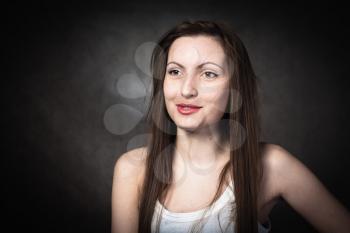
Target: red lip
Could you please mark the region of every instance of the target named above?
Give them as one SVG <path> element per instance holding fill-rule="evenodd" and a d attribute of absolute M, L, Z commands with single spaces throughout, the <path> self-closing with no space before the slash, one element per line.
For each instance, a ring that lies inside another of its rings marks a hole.
<path fill-rule="evenodd" d="M 178 112 L 184 115 L 189 115 L 199 111 L 202 107 L 195 105 L 190 104 L 186 104 L 180 103 L 182 104 L 177 104 L 177 108 Z"/>
<path fill-rule="evenodd" d="M 179 103 L 181 104 L 177 104 L 177 106 L 185 107 L 196 108 L 201 108 L 201 106 L 200 106 L 189 104 Z"/>

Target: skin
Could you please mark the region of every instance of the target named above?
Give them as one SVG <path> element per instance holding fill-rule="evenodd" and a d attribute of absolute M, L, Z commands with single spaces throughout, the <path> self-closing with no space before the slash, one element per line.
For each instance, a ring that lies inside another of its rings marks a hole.
<path fill-rule="evenodd" d="M 174 165 L 174 181 L 165 200 L 160 200 L 168 210 L 175 212 L 190 212 L 206 207 L 213 197 L 218 186 L 219 173 L 229 158 L 229 149 L 224 145 L 218 144 L 218 133 L 217 124 L 221 117 L 228 98 L 227 88 L 229 79 L 223 49 L 217 41 L 209 37 L 201 36 L 194 37 L 182 37 L 174 41 L 169 51 L 168 62 L 177 62 L 168 65 L 163 87 L 166 106 L 168 113 L 177 126 L 177 136 Z M 271 210 L 278 200 L 284 200 L 320 232 L 335 233 L 341 233 L 350 232 L 350 216 L 347 210 L 325 187 L 309 169 L 285 149 L 277 144 L 260 143 L 264 173 L 258 200 L 259 222 L 266 222 Z M 119 157 L 115 165 L 114 171 L 112 195 L 112 233 L 136 233 L 138 220 L 138 206 L 140 195 L 140 188 L 144 180 L 146 153 L 146 148 L 142 147 L 127 152 Z M 195 114 L 184 116 L 177 112 L 175 104 L 179 103 L 189 103 L 202 106 L 201 110 Z M 208 64 L 201 66 L 204 62 L 211 62 L 218 65 Z M 217 76 L 207 72 L 214 72 Z"/>
<path fill-rule="evenodd" d="M 201 168 L 209 167 L 222 158 L 222 153 L 218 155 L 221 148 L 218 137 L 217 123 L 221 118 L 226 107 L 229 94 L 228 90 L 229 82 L 229 77 L 225 54 L 220 44 L 215 40 L 210 37 L 200 36 L 196 37 L 182 37 L 174 41 L 169 50 L 168 61 L 163 87 L 166 107 L 169 115 L 177 126 L 177 137 L 176 146 L 177 152 L 175 156 L 176 160 L 184 159 L 185 161 Z M 183 115 L 178 112 L 176 104 L 180 103 L 193 104 L 202 107 L 198 112 L 190 115 Z"/>

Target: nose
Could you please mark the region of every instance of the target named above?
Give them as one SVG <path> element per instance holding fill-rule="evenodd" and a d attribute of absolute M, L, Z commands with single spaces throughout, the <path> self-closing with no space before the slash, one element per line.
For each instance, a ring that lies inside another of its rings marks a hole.
<path fill-rule="evenodd" d="M 181 90 L 181 95 L 185 98 L 189 98 L 197 96 L 198 94 L 195 77 L 193 76 L 189 76 L 184 79 Z"/>

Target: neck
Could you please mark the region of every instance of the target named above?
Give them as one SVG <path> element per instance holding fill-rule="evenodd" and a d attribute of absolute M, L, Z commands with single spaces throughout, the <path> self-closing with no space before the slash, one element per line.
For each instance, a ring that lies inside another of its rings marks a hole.
<path fill-rule="evenodd" d="M 202 167 L 208 167 L 217 162 L 222 161 L 223 157 L 228 154 L 227 146 L 224 146 L 220 140 L 220 136 L 218 126 L 212 126 L 203 128 L 193 131 L 188 131 L 177 127 L 176 148 L 176 156 L 181 156 L 183 160 L 187 163 L 191 163 L 197 166 Z"/>

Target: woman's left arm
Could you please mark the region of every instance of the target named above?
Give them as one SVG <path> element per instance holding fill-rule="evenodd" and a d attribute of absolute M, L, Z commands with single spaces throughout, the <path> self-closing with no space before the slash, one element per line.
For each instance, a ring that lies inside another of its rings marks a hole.
<path fill-rule="evenodd" d="M 313 173 L 301 162 L 281 146 L 275 145 L 273 146 L 274 154 L 274 166 L 278 179 L 277 181 L 279 192 L 283 199 L 294 209 L 299 213 L 320 232 L 325 233 L 350 233 L 350 215 L 348 210 L 333 196 Z"/>

